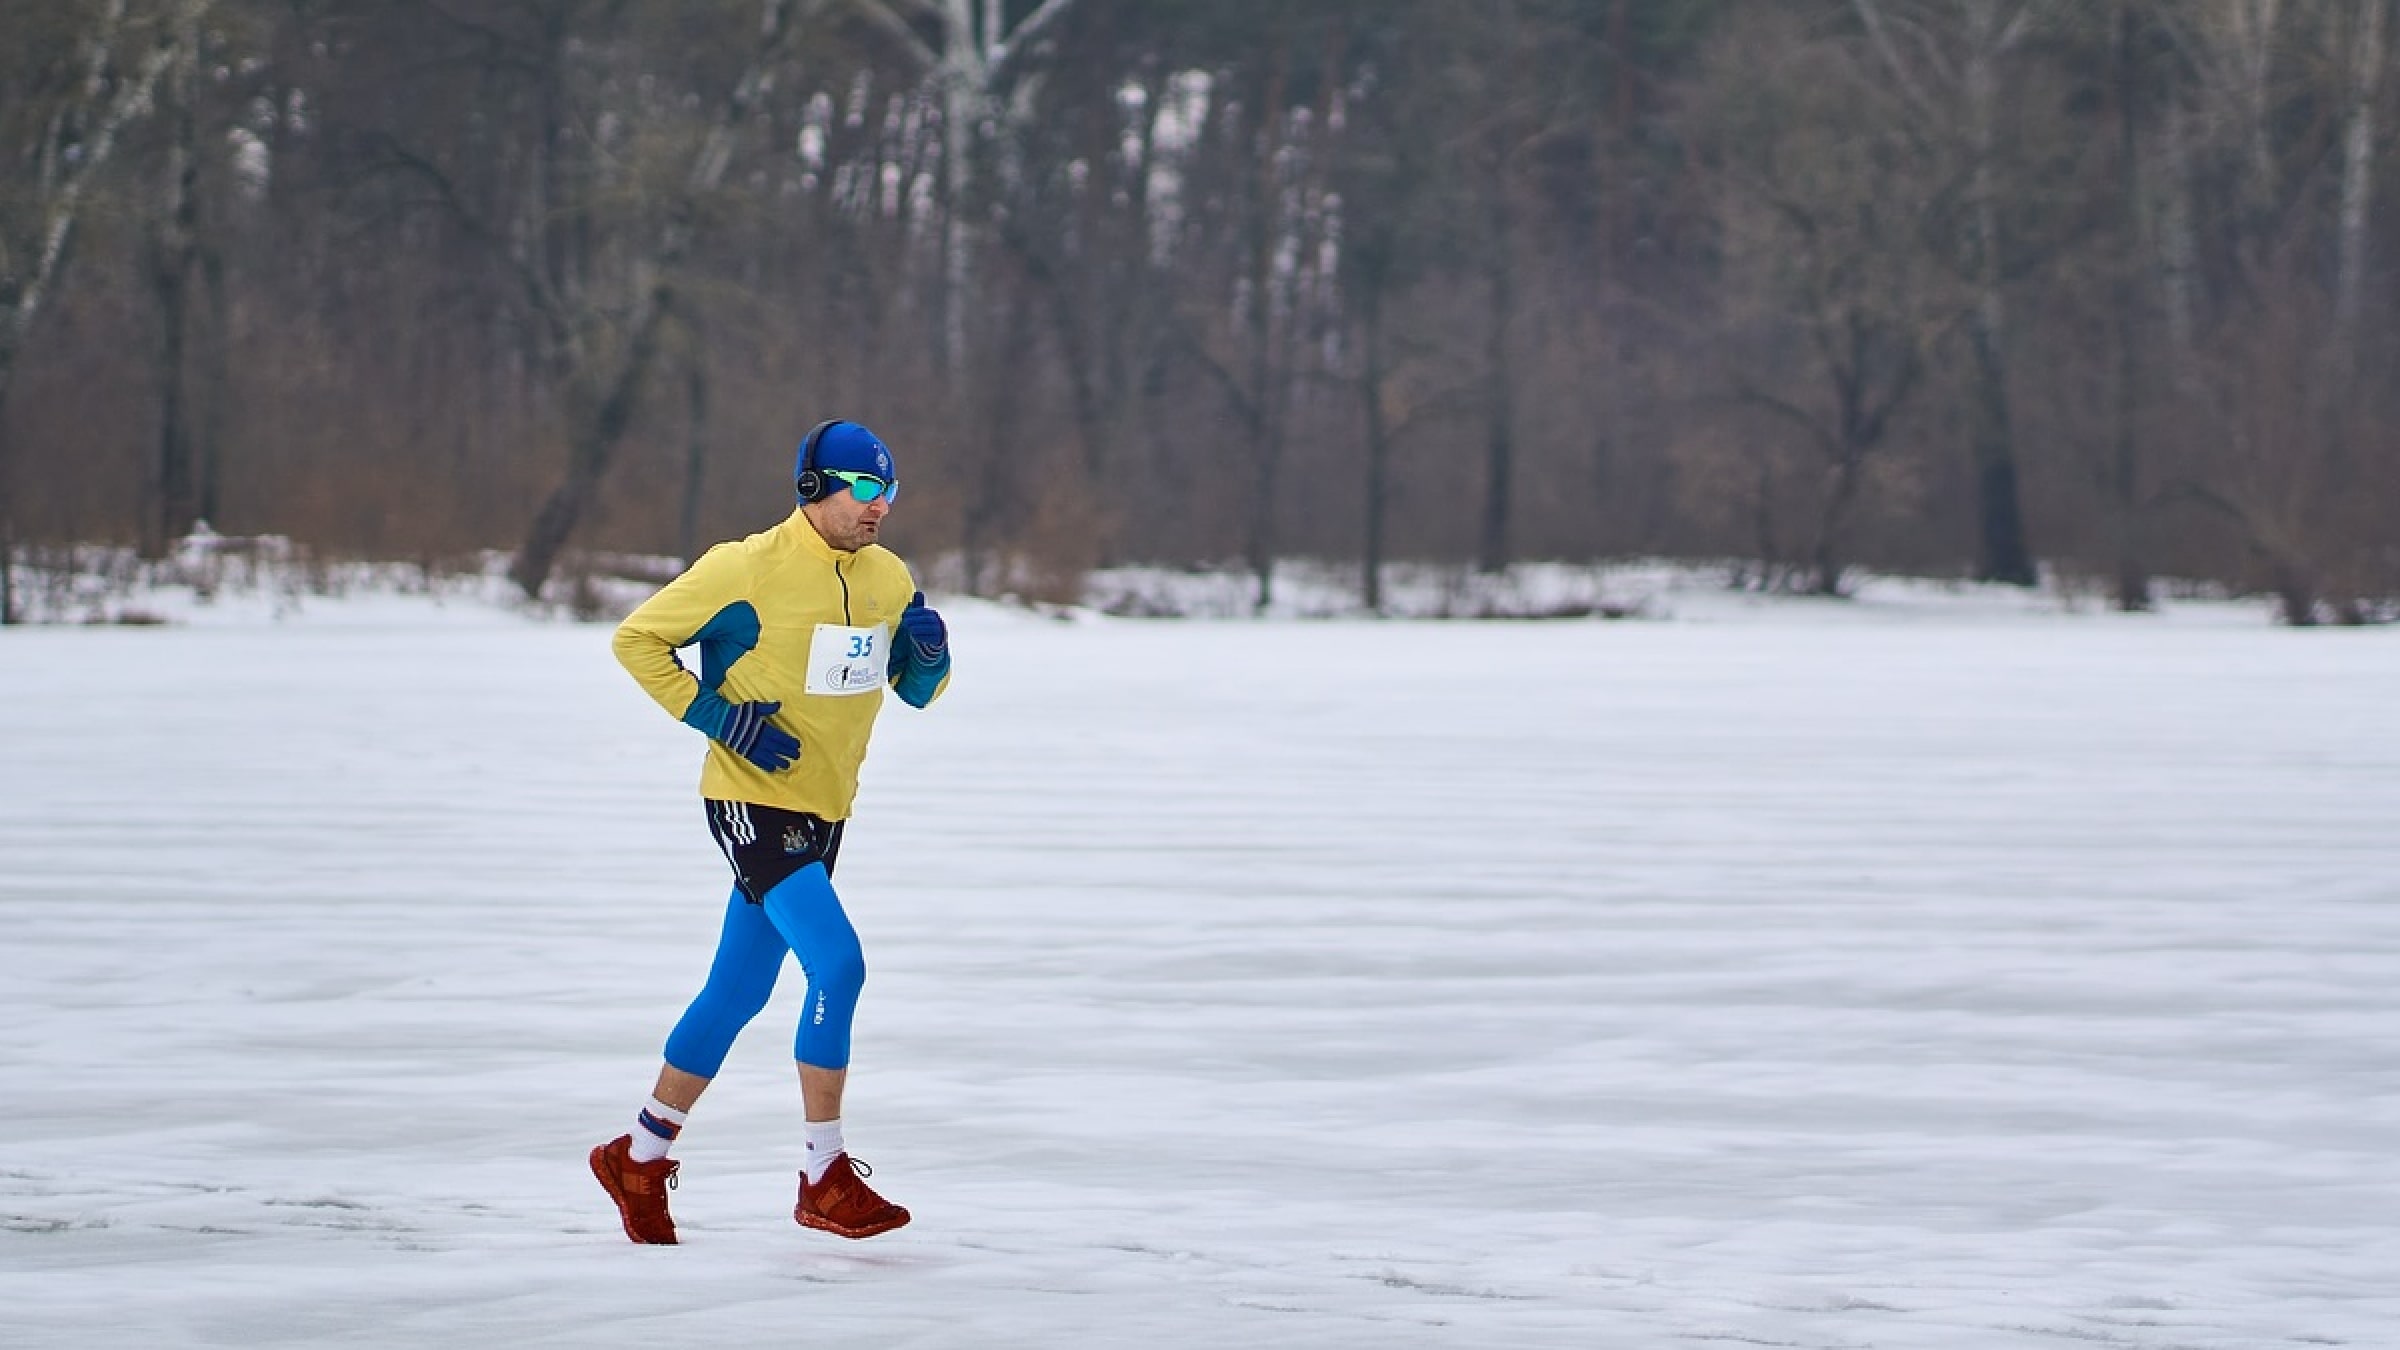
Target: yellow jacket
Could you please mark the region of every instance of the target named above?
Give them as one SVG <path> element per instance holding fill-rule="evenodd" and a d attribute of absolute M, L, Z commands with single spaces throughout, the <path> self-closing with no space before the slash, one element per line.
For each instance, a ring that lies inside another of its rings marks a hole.
<path fill-rule="evenodd" d="M 704 687 L 733 704 L 779 700 L 782 708 L 769 719 L 800 741 L 800 758 L 780 773 L 767 773 L 712 738 L 700 778 L 701 796 L 777 807 L 841 821 L 851 814 L 862 759 L 886 688 L 905 677 L 884 675 L 894 624 L 916 590 L 908 569 L 898 556 L 876 544 L 852 553 L 829 546 L 799 509 L 768 531 L 718 545 L 625 618 L 612 641 L 616 658 L 666 711 L 682 719 Z M 947 687 L 947 656 L 936 684 L 901 685 L 904 696 L 921 707 Z M 702 668 L 696 677 L 677 659 L 676 649 L 698 643 Z M 813 662 L 822 692 L 808 692 Z"/>

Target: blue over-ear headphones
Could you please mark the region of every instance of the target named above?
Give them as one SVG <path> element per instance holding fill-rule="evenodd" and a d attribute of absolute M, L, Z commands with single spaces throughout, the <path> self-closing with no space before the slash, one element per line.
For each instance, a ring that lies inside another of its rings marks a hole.
<path fill-rule="evenodd" d="M 807 433 L 800 447 L 795 488 L 800 502 L 814 502 L 831 493 L 831 481 L 815 468 L 815 455 L 818 442 L 829 429 L 842 423 L 845 419 L 832 419 L 820 423 Z"/>

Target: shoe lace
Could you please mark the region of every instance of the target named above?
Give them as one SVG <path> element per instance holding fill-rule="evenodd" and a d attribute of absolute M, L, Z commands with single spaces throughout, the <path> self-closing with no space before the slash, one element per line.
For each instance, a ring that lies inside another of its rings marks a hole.
<path fill-rule="evenodd" d="M 811 1190 L 827 1187 L 828 1193 L 849 1193 L 854 1183 L 872 1175 L 873 1168 L 861 1160 L 845 1152 L 837 1156 L 819 1180 L 808 1182 L 804 1171 L 801 1178 Z"/>

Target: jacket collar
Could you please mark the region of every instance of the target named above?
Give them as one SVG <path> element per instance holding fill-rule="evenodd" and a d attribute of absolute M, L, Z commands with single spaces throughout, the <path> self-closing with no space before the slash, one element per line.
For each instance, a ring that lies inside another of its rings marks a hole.
<path fill-rule="evenodd" d="M 806 516 L 804 508 L 796 506 L 791 515 L 775 532 L 780 535 L 787 536 L 798 550 L 808 555 L 836 563 L 845 562 L 856 556 L 855 552 L 838 550 L 832 547 L 817 530 L 813 522 Z"/>

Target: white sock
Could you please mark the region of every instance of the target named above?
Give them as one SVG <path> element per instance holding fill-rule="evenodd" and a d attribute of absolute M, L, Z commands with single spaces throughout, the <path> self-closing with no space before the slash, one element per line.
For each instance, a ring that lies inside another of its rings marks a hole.
<path fill-rule="evenodd" d="M 825 1121 L 808 1121 L 803 1125 L 806 1156 L 805 1176 L 810 1185 L 820 1182 L 836 1156 L 845 1151 L 842 1123 L 839 1118 Z"/>
<path fill-rule="evenodd" d="M 629 1155 L 634 1162 L 652 1162 L 665 1158 L 687 1119 L 687 1112 L 674 1109 L 653 1096 L 637 1117 L 636 1125 L 630 1132 Z"/>

